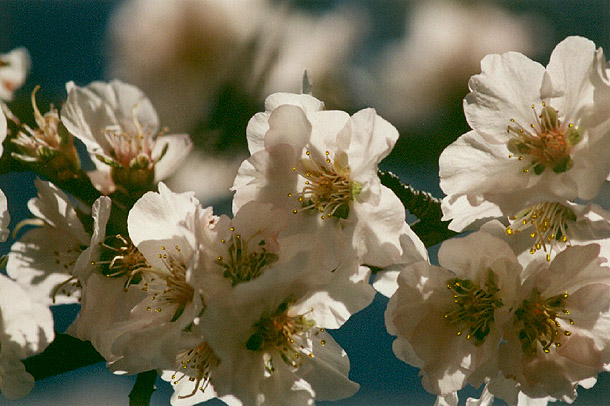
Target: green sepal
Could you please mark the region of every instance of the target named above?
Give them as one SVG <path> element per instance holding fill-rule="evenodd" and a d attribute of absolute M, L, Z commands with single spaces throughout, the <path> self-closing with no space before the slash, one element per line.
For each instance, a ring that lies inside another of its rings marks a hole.
<path fill-rule="evenodd" d="M 567 156 L 553 166 L 552 170 L 556 173 L 562 173 L 567 171 L 572 168 L 573 164 L 573 162 L 570 156 Z"/>

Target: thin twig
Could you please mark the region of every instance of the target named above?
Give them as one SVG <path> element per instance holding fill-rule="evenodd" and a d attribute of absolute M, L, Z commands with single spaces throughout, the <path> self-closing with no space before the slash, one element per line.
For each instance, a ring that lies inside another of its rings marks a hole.
<path fill-rule="evenodd" d="M 441 200 L 424 191 L 419 191 L 407 184 L 402 183 L 399 177 L 391 172 L 379 171 L 379 177 L 383 185 L 392 190 L 402 202 L 406 209 L 420 220 L 411 226 L 412 230 L 418 235 L 426 247 L 430 247 L 458 234 L 448 229 L 447 226 L 449 222 L 442 220 Z"/>

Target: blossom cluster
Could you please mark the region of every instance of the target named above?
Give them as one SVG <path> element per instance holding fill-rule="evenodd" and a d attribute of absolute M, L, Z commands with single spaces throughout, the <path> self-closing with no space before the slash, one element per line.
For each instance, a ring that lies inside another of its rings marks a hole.
<path fill-rule="evenodd" d="M 275 93 L 266 98 L 263 111 L 250 118 L 246 131 L 249 157 L 242 162 L 233 183 L 232 216 L 218 214 L 201 204 L 193 192 L 174 192 L 162 181 L 179 168 L 193 145 L 188 134 L 172 134 L 160 124 L 155 107 L 139 88 L 121 81 L 95 82 L 81 87 L 72 82 L 66 83 L 67 98 L 60 108 L 41 113 L 36 102 L 37 87 L 31 94 L 35 127 L 20 122 L 3 102 L 0 114 L 0 139 L 6 143 L 1 157 L 38 172 L 37 195 L 27 205 L 33 217 L 18 224 L 0 283 L 0 393 L 9 398 L 25 397 L 35 382 L 20 361 L 44 350 L 54 337 L 50 306 L 78 303 L 80 312 L 66 333 L 91 343 L 115 374 L 138 374 L 154 371 L 173 386 L 172 405 L 190 405 L 217 398 L 229 405 L 302 405 L 352 396 L 360 386 L 349 378 L 349 357 L 329 332 L 369 305 L 377 292 L 390 297 L 384 319 L 397 357 L 421 370 L 423 388 L 438 396 L 437 405 L 458 405 L 458 392 L 468 384 L 484 388 L 480 399 L 468 399 L 468 404 L 491 405 L 496 397 L 512 405 L 541 404 L 557 400 L 574 401 L 578 387 L 592 387 L 599 373 L 610 369 L 610 214 L 594 201 L 610 175 L 610 162 L 604 155 L 610 145 L 610 68 L 601 50 L 585 38 L 571 37 L 557 45 L 546 68 L 515 52 L 484 57 L 481 74 L 471 78 L 463 110 L 472 129 L 446 148 L 440 158 L 443 219 L 451 231 L 472 233 L 443 242 L 434 266 L 421 240 L 407 223 L 405 209 L 415 211 L 380 180 L 378 165 L 392 150 L 400 134 L 371 107 L 353 113 L 326 109 L 323 102 L 309 94 Z M 25 50 L 0 56 L 0 81 L 8 92 L 22 85 L 30 63 Z M 9 219 L 5 194 L 0 194 L 0 238 L 7 240 Z M 0 99 L 9 102 L 13 93 L 0 94 Z M 91 160 L 90 171 L 80 160 Z"/>
<path fill-rule="evenodd" d="M 385 310 L 388 331 L 397 337 L 393 347 L 397 357 L 421 369 L 423 387 L 439 396 L 438 404 L 457 405 L 457 392 L 467 384 L 486 387 L 480 400 L 469 399 L 469 404 L 490 405 L 497 396 L 511 405 L 542 404 L 557 400 L 571 403 L 576 398 L 578 385 L 587 388 L 595 384 L 598 373 L 610 370 L 610 269 L 607 263 L 610 214 L 594 202 L 610 172 L 610 162 L 605 154 L 610 144 L 610 70 L 602 51 L 589 40 L 571 36 L 557 45 L 546 68 L 516 52 L 486 56 L 481 63 L 481 73 L 472 77 L 464 103 L 465 116 L 472 130 L 458 138 L 440 156 L 440 186 L 447 195 L 442 202 L 443 216 L 453 231 L 476 230 L 467 236 L 443 242 L 438 253 L 439 267 L 424 261 L 404 268 L 398 279 L 399 287 Z"/>
<path fill-rule="evenodd" d="M 187 134 L 167 134 L 148 98 L 136 87 L 117 80 L 79 86 L 72 82 L 66 84 L 67 98 L 61 107 L 42 114 L 36 105 L 36 89 L 31 97 L 37 128 L 21 125 L 9 134 L 11 158 L 31 167 L 50 180 L 36 179 L 37 196 L 27 204 L 33 218 L 20 223 L 14 232 L 21 234 L 8 255 L 7 274 L 42 308 L 63 304 L 80 304 L 80 311 L 67 333 L 91 344 L 116 374 L 137 374 L 153 370 L 174 387 L 172 405 L 193 405 L 216 397 L 230 405 L 311 404 L 314 400 L 334 400 L 352 396 L 360 386 L 348 378 L 349 359 L 327 330 L 339 328 L 354 314 L 370 304 L 376 292 L 370 280 L 375 269 L 374 286 L 385 293 L 395 290 L 396 264 L 408 264 L 428 258 L 424 246 L 406 223 L 404 206 L 393 192 L 382 184 L 378 176 L 378 163 L 392 151 L 399 131 L 369 108 L 350 115 L 341 111 L 325 110 L 323 102 L 308 94 L 274 93 L 266 99 L 265 110 L 251 118 L 246 133 L 251 156 L 242 163 L 234 182 L 233 216 L 215 215 L 212 207 L 203 207 L 192 192 L 176 193 L 161 181 L 179 166 L 192 144 Z M 85 147 L 81 154 L 94 162 L 93 170 L 82 169 L 76 139 Z"/>

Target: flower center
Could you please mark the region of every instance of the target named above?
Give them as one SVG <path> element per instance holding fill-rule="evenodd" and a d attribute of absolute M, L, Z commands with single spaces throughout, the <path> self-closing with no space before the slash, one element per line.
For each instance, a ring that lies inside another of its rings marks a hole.
<path fill-rule="evenodd" d="M 565 124 L 559 120 L 557 110 L 543 102 L 540 114 L 536 114 L 535 105 L 530 106 L 534 112 L 535 122 L 525 127 L 511 119 L 511 124 L 507 126 L 507 131 L 511 137 L 508 142 L 507 146 L 510 152 L 518 156 L 521 161 L 525 154 L 531 158 L 530 165 L 523 170 L 527 173 L 531 170 L 539 176 L 549 165 L 555 173 L 562 173 L 574 166 L 570 154 L 572 149 L 581 139 L 580 130 L 571 123 Z"/>
<path fill-rule="evenodd" d="M 131 284 L 138 284 L 141 280 L 140 270 L 150 268 L 150 266 L 139 250 L 134 246 L 132 242 L 118 234 L 115 236 L 109 236 L 105 238 L 104 242 L 100 242 L 101 252 L 99 261 L 92 261 L 91 265 L 103 265 L 100 269 L 101 273 L 108 277 L 118 277 L 127 276 L 128 278 L 125 285 L 126 290 Z"/>
<path fill-rule="evenodd" d="M 199 389 L 202 393 L 208 387 L 211 370 L 218 366 L 219 362 L 210 346 L 204 341 L 196 347 L 185 351 L 177 356 L 177 359 L 180 364 L 180 369 L 172 376 L 173 384 L 175 385 L 187 376 L 189 381 L 194 383 L 194 387 L 193 392 L 185 396 L 179 396 L 180 399 L 188 398 L 194 396 Z M 178 373 L 183 374 L 179 378 L 175 377 Z"/>
<path fill-rule="evenodd" d="M 568 297 L 567 293 L 558 295 L 545 299 L 541 295 L 540 291 L 535 288 L 532 292 L 529 299 L 523 301 L 521 305 L 515 312 L 515 317 L 514 324 L 521 323 L 522 327 L 519 331 L 519 340 L 521 341 L 522 349 L 525 354 L 533 355 L 537 352 L 538 342 L 542 347 L 543 352 L 549 353 L 551 346 L 560 347 L 559 337 L 561 333 L 565 336 L 570 336 L 572 332 L 561 328 L 561 325 L 557 319 L 567 319 L 572 326 L 574 321 L 567 317 L 570 313 L 565 307 L 565 303 Z"/>
<path fill-rule="evenodd" d="M 151 156 L 154 142 L 152 130 L 142 127 L 136 116 L 137 105 L 132 108 L 132 122 L 136 130 L 135 132 L 127 132 L 120 126 L 116 125 L 107 127 L 102 131 L 105 138 L 111 147 L 110 155 L 115 162 L 109 162 L 102 157 L 97 158 L 112 166 L 122 166 L 123 168 L 138 169 L 151 169 L 153 161 Z"/>
<path fill-rule="evenodd" d="M 227 257 L 219 256 L 215 262 L 224 269 L 223 276 L 231 280 L 233 286 L 256 278 L 262 274 L 265 269 L 279 259 L 278 255 L 267 251 L 265 239 L 257 238 L 256 234 L 248 239 L 244 239 L 240 234 L 236 233 L 234 227 L 231 227 L 232 234 L 229 241 L 222 239 L 221 242 L 228 245 L 227 250 Z"/>
<path fill-rule="evenodd" d="M 350 169 L 347 164 L 347 158 L 345 154 L 341 154 L 335 159 L 330 158 L 330 152 L 326 150 L 324 158 L 312 157 L 311 151 L 306 151 L 306 158 L 302 159 L 301 165 L 291 168 L 305 178 L 305 185 L 297 197 L 302 208 L 293 210 L 294 214 L 307 210 L 316 210 L 322 213 L 322 219 L 332 216 L 345 219 L 349 214 L 349 203 L 362 191 L 362 186 L 357 182 L 350 180 Z M 292 192 L 287 195 L 292 198 Z"/>
<path fill-rule="evenodd" d="M 547 253 L 546 258 L 550 262 L 551 253 L 555 247 L 555 244 L 559 241 L 564 243 L 568 241 L 567 230 L 569 221 L 575 221 L 576 217 L 573 211 L 569 208 L 559 203 L 553 202 L 546 202 L 537 204 L 519 213 L 515 216 L 510 218 L 511 223 L 506 229 L 507 235 L 513 235 L 522 231 L 531 230 L 530 235 L 534 241 L 530 253 L 534 253 L 538 250 L 542 249 Z M 547 244 L 549 244 L 549 249 L 547 250 Z"/>
<path fill-rule="evenodd" d="M 453 293 L 454 309 L 444 315 L 445 320 L 459 328 L 457 335 L 460 336 L 467 330 L 466 339 L 474 338 L 476 346 L 482 344 L 489 333 L 491 329 L 491 325 L 494 321 L 494 314 L 495 310 L 503 306 L 503 301 L 496 296 L 499 290 L 496 285 L 495 280 L 495 274 L 490 270 L 488 270 L 488 276 L 483 289 L 476 283 L 468 279 L 452 278 L 447 281 L 447 288 Z"/>
<path fill-rule="evenodd" d="M 147 293 L 150 299 L 155 302 L 155 306 L 148 306 L 146 310 L 160 313 L 165 310 L 172 312 L 171 322 L 176 321 L 182 314 L 188 304 L 192 301 L 194 293 L 194 288 L 186 281 L 186 262 L 182 257 L 180 247 L 176 245 L 172 251 L 167 250 L 165 246 L 161 246 L 161 251 L 157 257 L 163 261 L 163 268 L 157 268 L 150 266 L 143 266 L 133 270 L 130 275 L 132 279 L 137 276 L 141 278 L 138 285 L 143 291 Z"/>
<path fill-rule="evenodd" d="M 310 332 L 315 326 L 315 322 L 306 318 L 305 315 L 289 316 L 288 312 L 292 303 L 292 299 L 287 299 L 277 307 L 277 309 L 271 314 L 263 317 L 253 325 L 255 332 L 249 338 L 246 344 L 247 349 L 253 351 L 263 351 L 278 354 L 285 363 L 294 368 L 298 368 L 305 357 L 313 358 L 313 353 L 306 347 L 310 347 L 306 333 Z M 273 356 L 271 355 L 266 361 L 266 368 L 268 372 L 274 372 L 273 361 Z"/>

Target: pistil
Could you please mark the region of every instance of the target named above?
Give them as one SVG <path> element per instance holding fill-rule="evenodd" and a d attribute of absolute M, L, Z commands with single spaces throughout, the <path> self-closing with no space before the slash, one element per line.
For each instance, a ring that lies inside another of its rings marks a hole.
<path fill-rule="evenodd" d="M 347 158 L 344 154 L 339 155 L 336 159 L 332 159 L 329 151 L 325 152 L 324 158 L 318 157 L 313 157 L 311 151 L 306 151 L 306 157 L 302 159 L 301 165 L 293 167 L 292 170 L 300 174 L 305 180 L 305 185 L 297 196 L 301 208 L 293 210 L 295 214 L 302 211 L 313 210 L 320 212 L 322 219 L 333 217 L 344 219 L 348 217 L 350 209 L 349 203 L 362 191 L 362 185 L 350 179 L 350 167 L 346 164 Z M 294 196 L 290 192 L 289 197 Z"/>
<path fill-rule="evenodd" d="M 460 336 L 466 333 L 466 339 L 474 338 L 475 345 L 481 345 L 491 330 L 491 326 L 494 321 L 495 310 L 502 307 L 503 303 L 501 299 L 497 297 L 498 290 L 495 280 L 495 274 L 490 270 L 488 270 L 487 280 L 482 288 L 477 283 L 467 279 L 454 278 L 447 280 L 447 287 L 453 294 L 454 309 L 444 315 L 444 317 L 449 323 L 458 327 L 457 335 Z"/>
<path fill-rule="evenodd" d="M 565 123 L 559 119 L 557 110 L 543 102 L 540 114 L 536 113 L 535 105 L 531 105 L 535 118 L 535 122 L 526 127 L 511 119 L 511 124 L 507 126 L 507 132 L 511 137 L 508 142 L 507 147 L 512 154 L 508 157 L 518 156 L 520 161 L 527 155 L 531 160 L 528 167 L 524 168 L 525 173 L 532 171 L 538 175 L 542 174 L 549 165 L 555 173 L 567 172 L 573 165 L 571 154 L 572 148 L 581 140 L 580 129 L 572 123 Z"/>
<path fill-rule="evenodd" d="M 525 354 L 532 355 L 536 353 L 540 344 L 544 353 L 549 353 L 552 346 L 561 347 L 560 337 L 563 336 L 567 337 L 571 335 L 570 331 L 563 328 L 558 320 L 567 320 L 571 326 L 575 323 L 569 316 L 570 312 L 566 308 L 566 302 L 568 298 L 568 294 L 566 293 L 554 296 L 546 299 L 541 296 L 541 292 L 537 289 L 533 289 L 529 299 L 523 301 L 521 305 L 515 312 L 515 317 L 514 324 L 521 323 L 522 328 L 519 331 L 519 340 L 521 341 L 522 349 Z"/>

